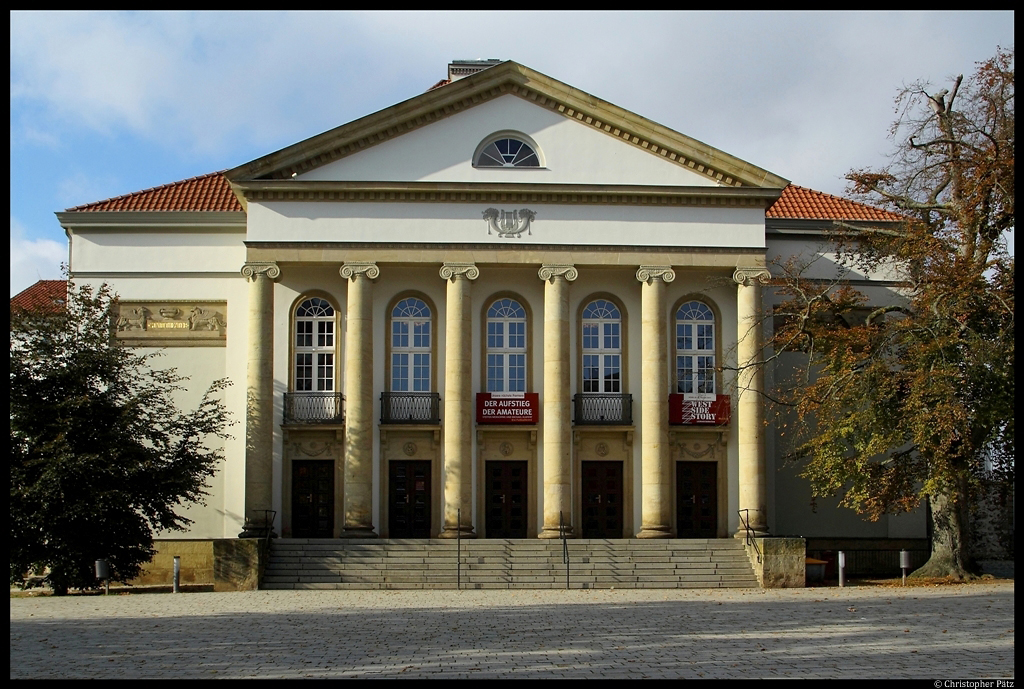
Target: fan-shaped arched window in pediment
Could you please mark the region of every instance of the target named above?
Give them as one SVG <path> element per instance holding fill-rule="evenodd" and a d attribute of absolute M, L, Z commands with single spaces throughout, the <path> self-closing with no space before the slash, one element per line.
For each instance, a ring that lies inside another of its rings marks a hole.
<path fill-rule="evenodd" d="M 473 161 L 474 167 L 489 168 L 537 168 L 542 167 L 540 156 L 535 145 L 524 137 L 511 134 L 500 134 L 485 140 L 478 148 Z"/>

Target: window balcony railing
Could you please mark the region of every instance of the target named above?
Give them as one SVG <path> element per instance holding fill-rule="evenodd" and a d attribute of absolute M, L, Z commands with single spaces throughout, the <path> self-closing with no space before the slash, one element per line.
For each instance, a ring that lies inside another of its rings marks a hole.
<path fill-rule="evenodd" d="M 336 392 L 290 392 L 284 394 L 284 424 L 340 424 L 344 422 L 344 397 L 342 393 Z"/>
<path fill-rule="evenodd" d="M 578 394 L 574 396 L 574 425 L 632 425 L 632 395 L 624 394 Z"/>
<path fill-rule="evenodd" d="M 440 398 L 438 393 L 382 392 L 381 397 L 381 424 L 425 424 L 436 425 L 440 423 Z"/>

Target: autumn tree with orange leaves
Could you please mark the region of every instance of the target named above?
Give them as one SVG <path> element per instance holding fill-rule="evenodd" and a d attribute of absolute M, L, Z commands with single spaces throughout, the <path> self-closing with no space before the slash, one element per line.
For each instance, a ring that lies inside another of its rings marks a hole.
<path fill-rule="evenodd" d="M 897 120 L 889 133 L 895 147 L 885 168 L 851 171 L 847 176 L 853 198 L 901 215 L 906 221 L 885 226 L 835 225 L 838 263 L 859 273 L 892 280 L 896 288 L 866 295 L 845 283 L 808 280 L 796 260 L 780 266 L 775 283 L 780 299 L 771 347 L 801 361 L 794 374 L 777 381 L 777 403 L 789 409 L 786 434 L 793 459 L 804 461 L 802 472 L 817 496 L 842 495 L 842 504 L 874 518 L 915 508 L 928 501 L 932 523 L 932 555 L 915 576 L 969 578 L 977 571 L 970 557 L 970 508 L 983 478 L 1012 481 L 1014 447 L 1014 259 L 1006 244 L 1014 229 L 1014 53 L 1001 49 L 967 78 L 957 77 L 942 91 L 925 82 L 906 86 L 897 97 Z"/>

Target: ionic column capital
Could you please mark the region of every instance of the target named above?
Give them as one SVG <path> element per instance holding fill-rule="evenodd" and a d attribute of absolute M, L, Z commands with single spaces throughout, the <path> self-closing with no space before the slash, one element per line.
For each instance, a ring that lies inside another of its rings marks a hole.
<path fill-rule="evenodd" d="M 478 278 L 480 273 L 476 265 L 472 263 L 446 262 L 442 266 L 439 272 L 440 277 L 444 280 L 454 282 L 457 278 L 462 277 L 469 280 L 474 280 Z"/>
<path fill-rule="evenodd" d="M 740 285 L 747 286 L 751 286 L 755 280 L 763 285 L 768 285 L 771 278 L 770 272 L 765 267 L 737 267 L 734 272 L 733 276 L 733 280 Z"/>
<path fill-rule="evenodd" d="M 376 279 L 379 275 L 380 271 L 376 263 L 372 262 L 345 262 L 339 270 L 340 276 L 347 280 L 354 279 L 361 275 L 370 280 Z"/>
<path fill-rule="evenodd" d="M 638 281 L 650 284 L 654 279 L 660 279 L 667 284 L 675 280 L 676 275 L 670 266 L 645 265 L 641 265 L 636 274 L 636 278 Z"/>
<path fill-rule="evenodd" d="M 253 281 L 260 277 L 264 277 L 271 280 L 275 280 L 280 277 L 281 272 L 279 266 L 274 262 L 246 262 L 241 269 L 241 274 L 248 280 Z"/>
<path fill-rule="evenodd" d="M 554 282 L 555 278 L 560 277 L 569 282 L 575 281 L 578 276 L 578 272 L 574 265 L 570 264 L 545 264 L 538 270 L 538 277 L 544 281 Z"/>

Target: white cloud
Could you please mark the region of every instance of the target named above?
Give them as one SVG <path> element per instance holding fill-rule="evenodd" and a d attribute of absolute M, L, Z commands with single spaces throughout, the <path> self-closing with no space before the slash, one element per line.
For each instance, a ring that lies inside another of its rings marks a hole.
<path fill-rule="evenodd" d="M 31 116 L 12 116 L 24 138 L 39 137 L 43 121 L 54 131 L 83 128 L 111 136 L 127 132 L 189 155 L 216 154 L 254 144 L 283 145 L 353 119 L 350 110 L 373 99 L 365 94 L 380 93 L 389 80 L 371 69 L 360 69 L 364 61 L 375 67 L 388 61 L 368 59 L 376 40 L 361 34 L 359 16 L 344 13 L 92 12 L 15 12 L 11 14 L 11 109 L 26 108 Z M 395 77 L 408 78 L 407 69 L 395 69 Z M 443 61 L 430 67 L 441 74 Z M 380 107 L 393 102 L 389 93 Z"/>
<path fill-rule="evenodd" d="M 52 141 L 84 128 L 106 134 L 128 133 L 188 157 L 218 157 L 237 165 L 257 151 L 264 154 L 416 95 L 444 76 L 447 61 L 457 58 L 509 58 L 802 184 L 833 193 L 843 192 L 842 175 L 852 167 L 877 165 L 886 146 L 884 137 L 893 117 L 892 98 L 903 82 L 925 77 L 941 83 L 951 73 L 971 71 L 974 61 L 990 57 L 1003 36 L 1012 37 L 1012 13 L 650 12 L 437 12 L 110 12 L 70 13 L 15 12 L 11 14 L 11 80 L 12 136 Z"/>
<path fill-rule="evenodd" d="M 25 229 L 15 218 L 11 216 L 10 253 L 10 288 L 12 297 L 42 279 L 58 279 L 62 278 L 60 266 L 68 261 L 68 249 L 66 244 L 48 239 L 28 239 L 25 235 Z"/>

